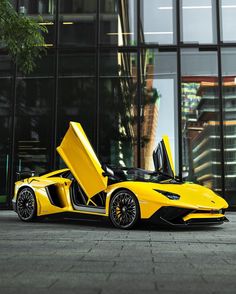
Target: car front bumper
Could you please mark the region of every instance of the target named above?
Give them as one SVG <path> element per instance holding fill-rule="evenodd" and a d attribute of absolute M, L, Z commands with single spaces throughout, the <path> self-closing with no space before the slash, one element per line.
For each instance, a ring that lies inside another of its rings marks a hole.
<path fill-rule="evenodd" d="M 161 224 L 179 227 L 193 226 L 212 225 L 220 225 L 224 223 L 229 221 L 225 216 L 224 214 L 220 214 L 218 213 L 214 214 L 209 212 L 209 211 L 204 212 L 202 211 L 198 213 L 198 212 L 191 210 L 193 209 L 188 209 L 176 207 L 163 207 L 154 213 L 150 219 L 150 221 L 156 224 Z"/>

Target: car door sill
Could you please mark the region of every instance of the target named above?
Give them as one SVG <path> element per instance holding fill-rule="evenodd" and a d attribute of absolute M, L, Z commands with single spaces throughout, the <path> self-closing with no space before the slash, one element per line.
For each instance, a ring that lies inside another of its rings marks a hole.
<path fill-rule="evenodd" d="M 106 209 L 103 207 L 90 207 L 82 205 L 76 205 L 74 204 L 73 206 L 76 211 L 91 212 L 95 213 L 104 214 L 106 213 Z"/>

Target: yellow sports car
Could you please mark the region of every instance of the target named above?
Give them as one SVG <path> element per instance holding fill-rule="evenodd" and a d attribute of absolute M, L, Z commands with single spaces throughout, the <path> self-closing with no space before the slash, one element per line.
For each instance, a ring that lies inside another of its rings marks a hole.
<path fill-rule="evenodd" d="M 61 144 L 57 149 L 68 168 L 52 172 L 39 176 L 33 176 L 16 182 L 14 196 L 12 201 L 14 209 L 22 221 L 30 221 L 39 216 L 63 213 L 70 213 L 105 216 L 109 218 L 115 227 L 125 229 L 130 229 L 140 220 L 151 220 L 159 223 L 180 226 L 203 224 L 221 224 L 227 220 L 224 214 L 228 205 L 226 201 L 211 190 L 205 187 L 192 183 L 182 182 L 175 175 L 168 138 L 165 135 L 153 153 L 155 171 L 149 171 L 137 168 L 110 167 L 101 165 L 87 137 L 80 124 L 75 122 L 70 122 L 69 128 Z"/>

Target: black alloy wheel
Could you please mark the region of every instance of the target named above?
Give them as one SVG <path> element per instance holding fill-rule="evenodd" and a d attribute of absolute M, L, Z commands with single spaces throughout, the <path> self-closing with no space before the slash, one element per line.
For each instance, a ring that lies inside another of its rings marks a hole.
<path fill-rule="evenodd" d="M 123 229 L 129 229 L 135 226 L 139 218 L 140 213 L 139 210 L 139 205 L 138 201 L 134 195 L 130 191 L 126 190 L 120 190 L 113 196 L 110 202 L 110 206 L 109 213 L 111 221 L 115 227 Z"/>
<path fill-rule="evenodd" d="M 36 216 L 37 206 L 36 199 L 34 193 L 31 189 L 26 187 L 20 191 L 17 198 L 16 207 L 19 218 L 24 221 L 32 221 Z"/>

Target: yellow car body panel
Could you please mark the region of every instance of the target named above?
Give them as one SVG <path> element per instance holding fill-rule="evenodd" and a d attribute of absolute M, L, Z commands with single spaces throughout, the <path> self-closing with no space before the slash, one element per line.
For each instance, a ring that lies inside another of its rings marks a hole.
<path fill-rule="evenodd" d="M 228 206 L 227 202 L 222 198 L 216 195 L 214 192 L 207 188 L 199 185 L 187 183 L 181 185 L 175 184 L 158 184 L 154 183 L 134 182 L 123 182 L 110 186 L 107 191 L 108 193 L 107 199 L 108 199 L 106 208 L 107 212 L 109 208 L 109 204 L 110 196 L 114 191 L 122 186 L 122 188 L 127 189 L 133 192 L 139 201 L 141 217 L 143 219 L 148 219 L 161 207 L 173 206 L 178 207 L 195 210 L 216 211 L 222 209 L 226 209 Z M 167 191 L 172 192 L 181 195 L 179 200 L 171 200 L 154 190 Z"/>
<path fill-rule="evenodd" d="M 217 218 L 221 218 L 225 216 L 223 214 L 215 213 L 191 213 L 186 216 L 182 218 L 184 219 L 182 220 L 187 221 L 192 219 L 192 218 L 196 219 L 209 218 L 207 219 Z"/>
<path fill-rule="evenodd" d="M 159 220 L 165 220 L 167 223 L 177 225 L 184 225 L 200 221 L 207 223 L 215 220 L 221 224 L 225 219 L 224 211 L 228 206 L 227 202 L 221 197 L 215 194 L 212 190 L 197 184 L 176 181 L 174 178 L 159 180 L 157 182 L 149 181 L 127 180 L 123 181 L 119 180 L 114 183 L 108 181 L 107 171 L 105 173 L 82 128 L 79 123 L 71 122 L 68 130 L 61 144 L 57 149 L 68 168 L 51 172 L 41 176 L 35 176 L 16 182 L 13 200 L 13 206 L 16 212 L 16 205 L 18 197 L 23 188 L 31 189 L 34 193 L 37 205 L 37 216 L 42 216 L 61 213 L 87 214 L 110 217 L 110 209 L 113 196 L 120 191 L 129 191 L 137 200 L 139 208 L 139 218 L 145 220 L 158 216 Z M 172 174 L 175 174 L 168 137 L 164 135 L 161 148 L 165 149 L 163 154 L 166 154 L 168 162 L 168 168 Z M 176 212 L 179 218 L 168 218 L 166 215 Z M 79 195 L 74 194 L 77 190 L 73 187 L 78 182 Z M 84 203 L 77 203 L 79 197 L 83 198 Z M 174 194 L 174 198 L 168 197 Z M 104 203 L 98 202 L 104 200 Z"/>
<path fill-rule="evenodd" d="M 70 122 L 70 126 L 61 144 L 57 149 L 61 157 L 64 161 L 75 177 L 89 198 L 102 191 L 107 188 L 107 183 L 108 179 L 102 175 L 104 171 L 103 170 L 99 161 L 91 146 L 89 141 L 80 124 L 75 122 Z"/>
<path fill-rule="evenodd" d="M 57 172 L 50 173 L 50 177 L 51 178 L 46 178 L 45 175 L 41 177 L 32 177 L 23 181 L 19 181 L 15 183 L 15 190 L 14 194 L 13 201 L 16 200 L 19 190 L 23 188 L 23 187 L 27 187 L 33 189 L 36 197 L 37 207 L 37 215 L 40 216 L 50 214 L 60 213 L 68 210 L 72 210 L 71 203 L 68 199 L 68 193 L 63 193 L 67 191 L 65 183 L 70 181 L 57 177 L 51 177 L 51 176 Z M 57 207 L 51 203 L 47 193 L 46 187 L 56 183 L 61 200 L 65 207 Z"/>
<path fill-rule="evenodd" d="M 168 136 L 166 135 L 164 135 L 163 138 L 163 142 L 164 142 L 167 153 L 168 158 L 170 163 L 171 169 L 173 173 L 174 177 L 175 175 L 175 170 L 172 156 L 171 149 Z"/>
<path fill-rule="evenodd" d="M 106 216 L 108 215 L 104 213 L 100 213 L 88 212 L 81 210 L 74 210 L 71 200 L 69 188 L 70 190 L 71 180 L 66 179 L 58 177 L 53 177 L 54 173 L 55 175 L 59 172 L 68 171 L 68 169 L 64 169 L 62 170 L 53 172 L 49 174 L 39 177 L 32 177 L 23 181 L 17 181 L 15 184 L 15 188 L 13 200 L 13 203 L 15 203 L 20 189 L 24 187 L 28 187 L 33 189 L 36 197 L 37 207 L 37 216 L 42 216 L 55 214 L 69 212 L 85 214 L 90 214 L 95 215 Z M 62 205 L 59 207 L 52 204 L 48 195 L 46 188 L 54 183 L 58 188 L 58 196 Z M 50 175 L 50 179 L 47 178 L 47 175 Z"/>
<path fill-rule="evenodd" d="M 211 211 L 213 212 L 222 209 L 226 209 L 228 206 L 227 202 L 209 189 L 195 184 L 183 184 L 181 188 L 177 185 L 136 182 L 123 182 L 112 185 L 109 186 L 106 191 L 107 195 L 105 209 L 105 213 L 86 212 L 81 210 L 74 210 L 71 202 L 69 188 L 72 181 L 56 177 L 49 180 L 45 178 L 38 182 L 41 178 L 34 177 L 29 179 L 30 185 L 20 181 L 16 182 L 14 199 L 16 200 L 19 188 L 28 186 L 34 189 L 36 196 L 38 210 L 36 215 L 40 216 L 60 213 L 65 212 L 71 212 L 104 216 L 109 216 L 109 207 L 111 195 L 119 189 L 126 189 L 132 191 L 138 199 L 140 208 L 140 219 L 148 219 L 157 211 L 162 207 L 174 207 L 172 206 L 196 210 L 205 210 L 206 213 L 202 214 L 193 213 L 183 218 L 184 222 L 192 218 L 211 218 L 223 216 L 216 213 L 207 213 Z M 49 199 L 45 189 L 44 188 L 53 183 L 51 182 L 55 182 L 59 188 L 59 194 L 63 204 L 63 207 L 57 207 L 52 204 Z M 181 194 L 181 200 L 176 201 L 174 200 L 170 200 L 161 194 L 155 191 L 155 189 L 160 190 L 164 190 Z M 204 189 L 204 196 L 200 201 L 196 198 L 199 194 L 199 187 Z M 188 192 L 191 191 L 191 199 L 189 199 Z"/>

